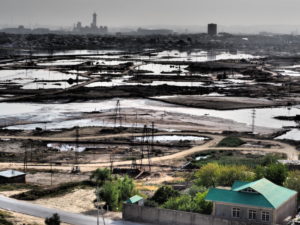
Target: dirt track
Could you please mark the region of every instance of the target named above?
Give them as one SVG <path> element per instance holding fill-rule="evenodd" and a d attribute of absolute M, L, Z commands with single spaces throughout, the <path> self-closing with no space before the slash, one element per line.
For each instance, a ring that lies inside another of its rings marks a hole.
<path fill-rule="evenodd" d="M 208 150 L 215 150 L 238 151 L 257 151 L 267 153 L 283 153 L 287 155 L 287 159 L 292 160 L 298 160 L 299 153 L 296 148 L 290 145 L 276 141 L 266 140 L 261 140 L 259 141 L 279 146 L 278 147 L 266 148 L 244 147 L 232 148 L 216 147 L 217 143 L 225 137 L 221 135 L 215 135 L 196 133 L 179 133 L 182 135 L 189 135 L 206 136 L 211 138 L 211 140 L 200 146 L 196 146 L 186 150 L 170 155 L 159 157 L 155 157 L 151 158 L 151 162 L 157 164 L 168 161 L 182 159 L 187 156 L 200 152 Z M 38 137 L 8 136 L 0 136 L 0 138 L 21 139 L 21 140 L 28 139 L 37 140 L 60 141 L 67 141 L 71 140 L 74 141 L 74 137 L 63 137 L 61 138 L 57 137 L 53 138 L 49 137 Z M 96 161 L 96 160 L 88 164 L 80 164 L 80 168 L 82 172 L 87 172 L 92 171 L 100 167 L 108 167 L 111 165 L 109 162 L 105 163 L 101 163 Z M 102 139 L 116 137 L 128 137 L 134 135 L 130 133 L 126 133 L 124 134 L 118 134 L 99 136 L 93 136 L 81 137 L 80 140 L 89 140 Z M 23 163 L 0 163 L 0 168 L 23 168 Z M 49 170 L 50 167 L 49 164 L 29 164 L 28 166 L 29 170 L 31 168 L 43 170 Z M 71 163 L 67 165 L 56 165 L 52 168 L 58 170 L 70 171 L 72 166 Z M 131 160 L 126 161 L 113 162 L 113 166 L 127 166 L 132 164 Z M 147 165 L 149 160 L 144 159 L 145 160 L 140 160 L 136 163 Z M 171 134 L 169 133 L 157 133 L 156 135 Z M 251 141 L 258 141 L 255 139 L 244 139 Z M 142 134 L 134 134 L 136 137 Z M 174 134 L 179 134 L 177 133 L 171 133 Z"/>

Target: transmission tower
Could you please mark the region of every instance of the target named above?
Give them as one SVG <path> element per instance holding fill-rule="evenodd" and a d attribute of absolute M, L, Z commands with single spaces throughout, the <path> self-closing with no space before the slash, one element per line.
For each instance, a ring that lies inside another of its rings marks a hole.
<path fill-rule="evenodd" d="M 151 171 L 151 153 L 152 147 L 153 149 L 151 142 L 150 144 L 150 139 L 149 130 L 147 126 L 148 125 L 144 125 L 143 134 L 141 138 L 141 163 L 140 167 L 142 168 L 143 164 L 143 159 L 147 157 L 149 171 Z M 154 125 L 155 124 L 151 125 L 154 126 Z M 152 143 L 152 140 L 151 141 Z"/>
<path fill-rule="evenodd" d="M 120 100 L 117 100 L 115 111 L 114 120 L 114 127 L 116 128 L 117 126 L 121 127 L 122 125 L 122 118 L 120 104 Z"/>
<path fill-rule="evenodd" d="M 255 123 L 256 113 L 256 109 L 253 109 L 252 112 L 252 134 L 254 134 L 255 128 Z"/>
<path fill-rule="evenodd" d="M 75 155 L 75 164 L 78 164 L 78 155 L 79 151 L 78 153 L 79 145 L 79 127 L 76 127 L 76 148 L 74 153 Z"/>

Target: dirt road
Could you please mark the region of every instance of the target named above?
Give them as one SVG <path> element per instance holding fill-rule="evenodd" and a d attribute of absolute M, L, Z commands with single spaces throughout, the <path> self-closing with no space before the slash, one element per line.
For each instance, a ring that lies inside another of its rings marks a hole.
<path fill-rule="evenodd" d="M 276 146 L 269 148 L 244 147 L 232 148 L 216 147 L 216 145 L 226 136 L 218 135 L 195 133 L 173 133 L 171 134 L 206 136 L 212 139 L 202 145 L 193 147 L 189 149 L 170 155 L 163 156 L 159 157 L 152 157 L 151 162 L 157 164 L 172 160 L 178 160 L 193 154 L 209 150 L 241 151 L 255 151 L 267 153 L 283 153 L 287 155 L 287 159 L 292 160 L 298 160 L 299 153 L 296 148 L 290 145 L 281 142 L 268 140 L 260 140 L 258 141 L 271 144 Z M 0 138 L 19 139 L 23 140 L 28 139 L 36 140 L 61 141 L 74 141 L 74 137 L 63 137 L 61 138 L 57 137 L 53 138 L 49 137 L 33 137 L 11 136 L 0 136 Z M 96 161 L 96 160 L 88 164 L 80 164 L 80 168 L 82 172 L 87 172 L 92 171 L 100 167 L 108 167 L 111 165 L 109 162 L 105 163 L 101 163 Z M 123 134 L 118 134 L 99 136 L 94 136 L 80 137 L 81 141 L 85 140 L 89 140 L 104 139 L 116 137 L 127 137 L 134 136 L 131 133 L 125 133 Z M 23 168 L 23 163 L 0 163 L 0 168 Z M 41 164 L 28 164 L 28 168 L 38 169 L 43 170 L 49 170 L 50 166 L 49 164 Z M 70 171 L 72 164 L 65 164 L 63 165 L 56 165 L 52 168 L 58 170 Z M 131 159 L 126 161 L 113 162 L 113 166 L 127 166 L 132 164 Z M 144 159 L 137 162 L 145 165 L 148 164 L 148 160 Z M 171 133 L 157 133 L 157 135 L 169 134 Z M 244 139 L 250 141 L 257 141 L 256 139 Z M 133 134 L 136 136 L 138 136 L 142 134 Z"/>

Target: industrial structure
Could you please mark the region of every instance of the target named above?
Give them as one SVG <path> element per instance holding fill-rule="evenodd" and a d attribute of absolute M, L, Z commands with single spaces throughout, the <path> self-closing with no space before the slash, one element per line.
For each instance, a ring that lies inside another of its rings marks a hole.
<path fill-rule="evenodd" d="M 91 26 L 82 26 L 82 23 L 80 22 L 79 21 L 75 27 L 74 26 L 73 32 L 77 34 L 105 34 L 109 31 L 108 30 L 107 26 L 97 26 L 97 15 L 95 12 L 92 17 L 92 21 L 90 25 Z"/>
<path fill-rule="evenodd" d="M 208 24 L 208 35 L 213 36 L 217 35 L 217 24 L 211 23 L 212 24 Z"/>

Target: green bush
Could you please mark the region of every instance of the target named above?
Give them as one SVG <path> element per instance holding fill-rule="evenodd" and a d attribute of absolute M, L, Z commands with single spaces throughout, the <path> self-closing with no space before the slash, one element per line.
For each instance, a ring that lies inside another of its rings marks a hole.
<path fill-rule="evenodd" d="M 111 180 L 112 178 L 111 171 L 109 169 L 105 168 L 103 169 L 98 169 L 94 171 L 90 177 L 91 180 L 100 185 L 101 185 L 107 180 Z"/>
<path fill-rule="evenodd" d="M 14 224 L 6 219 L 11 217 L 10 214 L 3 211 L 0 211 L 0 224 L 3 225 L 12 225 Z"/>
<path fill-rule="evenodd" d="M 288 170 L 285 165 L 278 163 L 274 163 L 270 165 L 265 167 L 259 166 L 255 169 L 256 179 L 260 179 L 264 177 L 265 178 L 276 184 L 280 185 L 284 185 L 283 184 L 287 178 L 288 174 Z"/>
<path fill-rule="evenodd" d="M 58 214 L 56 213 L 52 215 L 53 216 L 45 219 L 45 224 L 48 225 L 60 225 L 61 221 L 60 223 L 60 218 Z"/>
<path fill-rule="evenodd" d="M 110 181 L 106 181 L 104 184 L 96 194 L 101 200 L 105 201 L 109 208 L 113 211 L 117 211 L 121 210 L 122 206 L 122 203 L 127 200 L 131 197 L 137 194 L 133 180 L 127 176 L 119 178 Z"/>
<path fill-rule="evenodd" d="M 225 138 L 219 142 L 217 146 L 220 147 L 238 147 L 244 144 L 245 144 L 245 142 L 239 138 L 237 137 L 227 137 Z"/>
<path fill-rule="evenodd" d="M 217 163 L 208 163 L 208 164 L 204 166 L 195 173 L 195 177 L 196 177 L 195 183 L 199 186 L 203 186 L 209 188 L 209 187 L 224 186 L 231 186 L 234 182 L 238 180 L 243 181 L 253 181 L 255 177 L 254 175 L 249 168 L 245 166 L 227 165 L 220 165 Z"/>
<path fill-rule="evenodd" d="M 285 182 L 284 181 L 284 186 L 290 189 L 297 191 L 299 194 L 300 192 L 300 171 L 296 170 L 298 171 L 294 171 L 290 172 Z M 298 195 L 298 199 L 300 199 L 300 195 Z"/>
<path fill-rule="evenodd" d="M 171 198 L 161 206 L 163 208 L 175 210 L 192 212 L 206 214 L 211 214 L 212 210 L 212 203 L 204 200 L 207 194 L 207 192 L 202 192 L 204 193 L 198 193 L 193 197 L 189 195 L 182 195 L 178 197 Z"/>
<path fill-rule="evenodd" d="M 162 186 L 156 191 L 151 199 L 152 200 L 156 202 L 160 205 L 164 203 L 170 199 L 170 198 L 177 197 L 179 196 L 179 192 L 173 189 L 173 187 L 169 186 Z"/>

